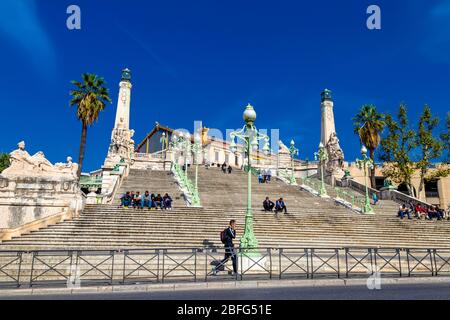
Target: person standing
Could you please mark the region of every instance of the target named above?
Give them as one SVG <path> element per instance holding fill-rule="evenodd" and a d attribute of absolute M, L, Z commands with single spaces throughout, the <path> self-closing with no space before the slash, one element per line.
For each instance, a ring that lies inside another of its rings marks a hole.
<path fill-rule="evenodd" d="M 379 201 L 378 196 L 374 191 L 372 194 L 373 205 L 377 205 L 378 201 Z"/>
<path fill-rule="evenodd" d="M 237 256 L 236 252 L 234 248 L 234 243 L 233 241 L 236 237 L 236 222 L 233 218 L 232 220 L 230 220 L 228 228 L 224 230 L 221 235 L 222 239 L 220 240 L 224 243 L 225 251 L 225 256 L 223 260 L 221 260 L 219 264 L 215 266 L 213 271 L 214 275 L 218 275 L 218 268 L 224 265 L 231 257 L 233 266 L 233 275 L 238 275 L 237 270 Z"/>

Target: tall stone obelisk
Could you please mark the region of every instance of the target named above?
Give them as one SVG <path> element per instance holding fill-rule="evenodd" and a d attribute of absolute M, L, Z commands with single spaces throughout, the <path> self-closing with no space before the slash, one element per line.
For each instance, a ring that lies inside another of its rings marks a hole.
<path fill-rule="evenodd" d="M 344 173 L 342 169 L 344 158 L 344 154 L 340 146 L 335 127 L 334 110 L 334 104 L 331 90 L 325 89 L 321 94 L 321 142 L 326 147 L 328 154 L 328 161 L 326 165 L 326 170 L 328 175 L 334 175 L 337 179 Z"/>
<path fill-rule="evenodd" d="M 336 132 L 335 128 L 334 113 L 333 109 L 334 105 L 331 95 L 332 91 L 325 89 L 321 94 L 321 141 L 324 146 L 326 146 L 331 135 L 331 134 Z"/>
<path fill-rule="evenodd" d="M 131 91 L 132 86 L 131 81 L 131 71 L 125 68 L 122 72 L 122 77 L 119 86 L 119 92 L 116 113 L 115 124 L 111 136 L 111 142 L 109 148 L 107 157 L 105 161 L 105 165 L 115 165 L 121 160 L 126 162 L 130 161 L 134 150 L 134 142 L 132 138 L 134 134 L 134 130 L 129 130 L 130 118 L 130 113 Z"/>

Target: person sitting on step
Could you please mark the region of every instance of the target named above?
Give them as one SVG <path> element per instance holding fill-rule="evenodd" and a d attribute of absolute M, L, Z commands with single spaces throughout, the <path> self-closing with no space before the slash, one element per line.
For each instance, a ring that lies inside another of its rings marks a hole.
<path fill-rule="evenodd" d="M 141 206 L 141 198 L 140 193 L 138 190 L 137 193 L 134 195 L 133 200 L 133 206 L 134 210 L 136 208 L 140 208 Z"/>
<path fill-rule="evenodd" d="M 147 207 L 149 209 L 151 209 L 152 205 L 152 201 L 151 197 L 149 193 L 149 191 L 145 191 L 144 195 L 142 195 L 141 202 L 141 209 L 144 209 L 142 208 Z"/>
<path fill-rule="evenodd" d="M 270 197 L 266 197 L 265 201 L 263 201 L 263 207 L 265 212 L 270 211 L 268 212 L 272 212 L 274 207 L 275 207 L 275 204 L 268 198 Z"/>
<path fill-rule="evenodd" d="M 164 206 L 163 200 L 160 194 L 158 194 L 155 198 L 154 200 L 156 208 L 164 209 L 163 208 L 163 204 Z"/>
<path fill-rule="evenodd" d="M 416 215 L 418 219 L 426 219 L 427 215 L 427 211 L 419 202 L 415 207 L 415 209 Z"/>
<path fill-rule="evenodd" d="M 284 209 L 284 213 L 287 214 L 287 208 L 285 203 L 283 199 L 284 198 L 280 198 L 280 199 L 276 201 L 275 209 L 275 213 L 282 212 Z"/>
<path fill-rule="evenodd" d="M 131 191 L 130 194 L 130 205 L 127 207 L 132 207 L 133 205 L 133 203 L 135 195 L 134 191 Z"/>
<path fill-rule="evenodd" d="M 119 206 L 124 207 L 129 207 L 131 204 L 131 198 L 130 193 L 128 190 L 126 193 L 121 196 L 120 201 L 121 199 L 121 205 Z"/>
<path fill-rule="evenodd" d="M 152 193 L 150 197 L 151 201 L 151 209 L 156 209 L 155 196 L 156 198 L 155 194 Z"/>
<path fill-rule="evenodd" d="M 170 197 L 167 192 L 163 197 L 163 205 L 165 210 L 172 210 L 172 201 L 173 201 L 171 197 Z"/>
<path fill-rule="evenodd" d="M 403 205 L 401 205 L 398 212 L 398 216 L 402 219 L 404 219 L 405 215 L 409 216 L 408 217 L 408 219 L 412 219 L 411 216 L 410 211 L 404 203 Z"/>
<path fill-rule="evenodd" d="M 232 172 L 232 167 L 230 166 L 229 165 L 227 171 L 228 169 L 228 174 L 231 174 Z"/>
<path fill-rule="evenodd" d="M 429 220 L 432 220 L 433 218 L 437 218 L 437 220 L 441 220 L 443 219 L 442 214 L 438 208 L 439 207 L 434 206 L 430 206 L 430 208 L 428 210 L 428 216 Z"/>

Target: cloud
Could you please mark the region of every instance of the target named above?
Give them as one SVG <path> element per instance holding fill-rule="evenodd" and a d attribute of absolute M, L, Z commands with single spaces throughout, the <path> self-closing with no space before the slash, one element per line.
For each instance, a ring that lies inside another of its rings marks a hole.
<path fill-rule="evenodd" d="M 53 44 L 44 28 L 38 15 L 37 8 L 35 0 L 0 0 L 0 37 L 8 40 L 26 53 L 29 57 L 31 62 L 36 68 L 40 69 L 44 67 L 47 69 L 52 67 L 52 63 L 55 57 Z"/>

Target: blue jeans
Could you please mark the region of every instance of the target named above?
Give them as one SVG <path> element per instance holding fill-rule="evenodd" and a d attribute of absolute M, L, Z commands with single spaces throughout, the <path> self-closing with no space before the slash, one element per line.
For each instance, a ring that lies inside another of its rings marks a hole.
<path fill-rule="evenodd" d="M 123 197 L 121 199 L 121 205 L 122 207 L 125 206 L 127 207 L 131 205 L 131 200 Z"/>
<path fill-rule="evenodd" d="M 406 213 L 403 211 L 398 212 L 400 213 L 401 220 L 402 219 L 403 219 L 405 215 L 405 213 L 408 217 L 408 219 L 411 219 L 411 216 L 409 211 L 410 210 L 406 211 Z"/>
<path fill-rule="evenodd" d="M 152 206 L 152 201 L 150 200 L 141 200 L 141 208 L 144 208 L 145 206 L 149 208 L 149 210 Z"/>

